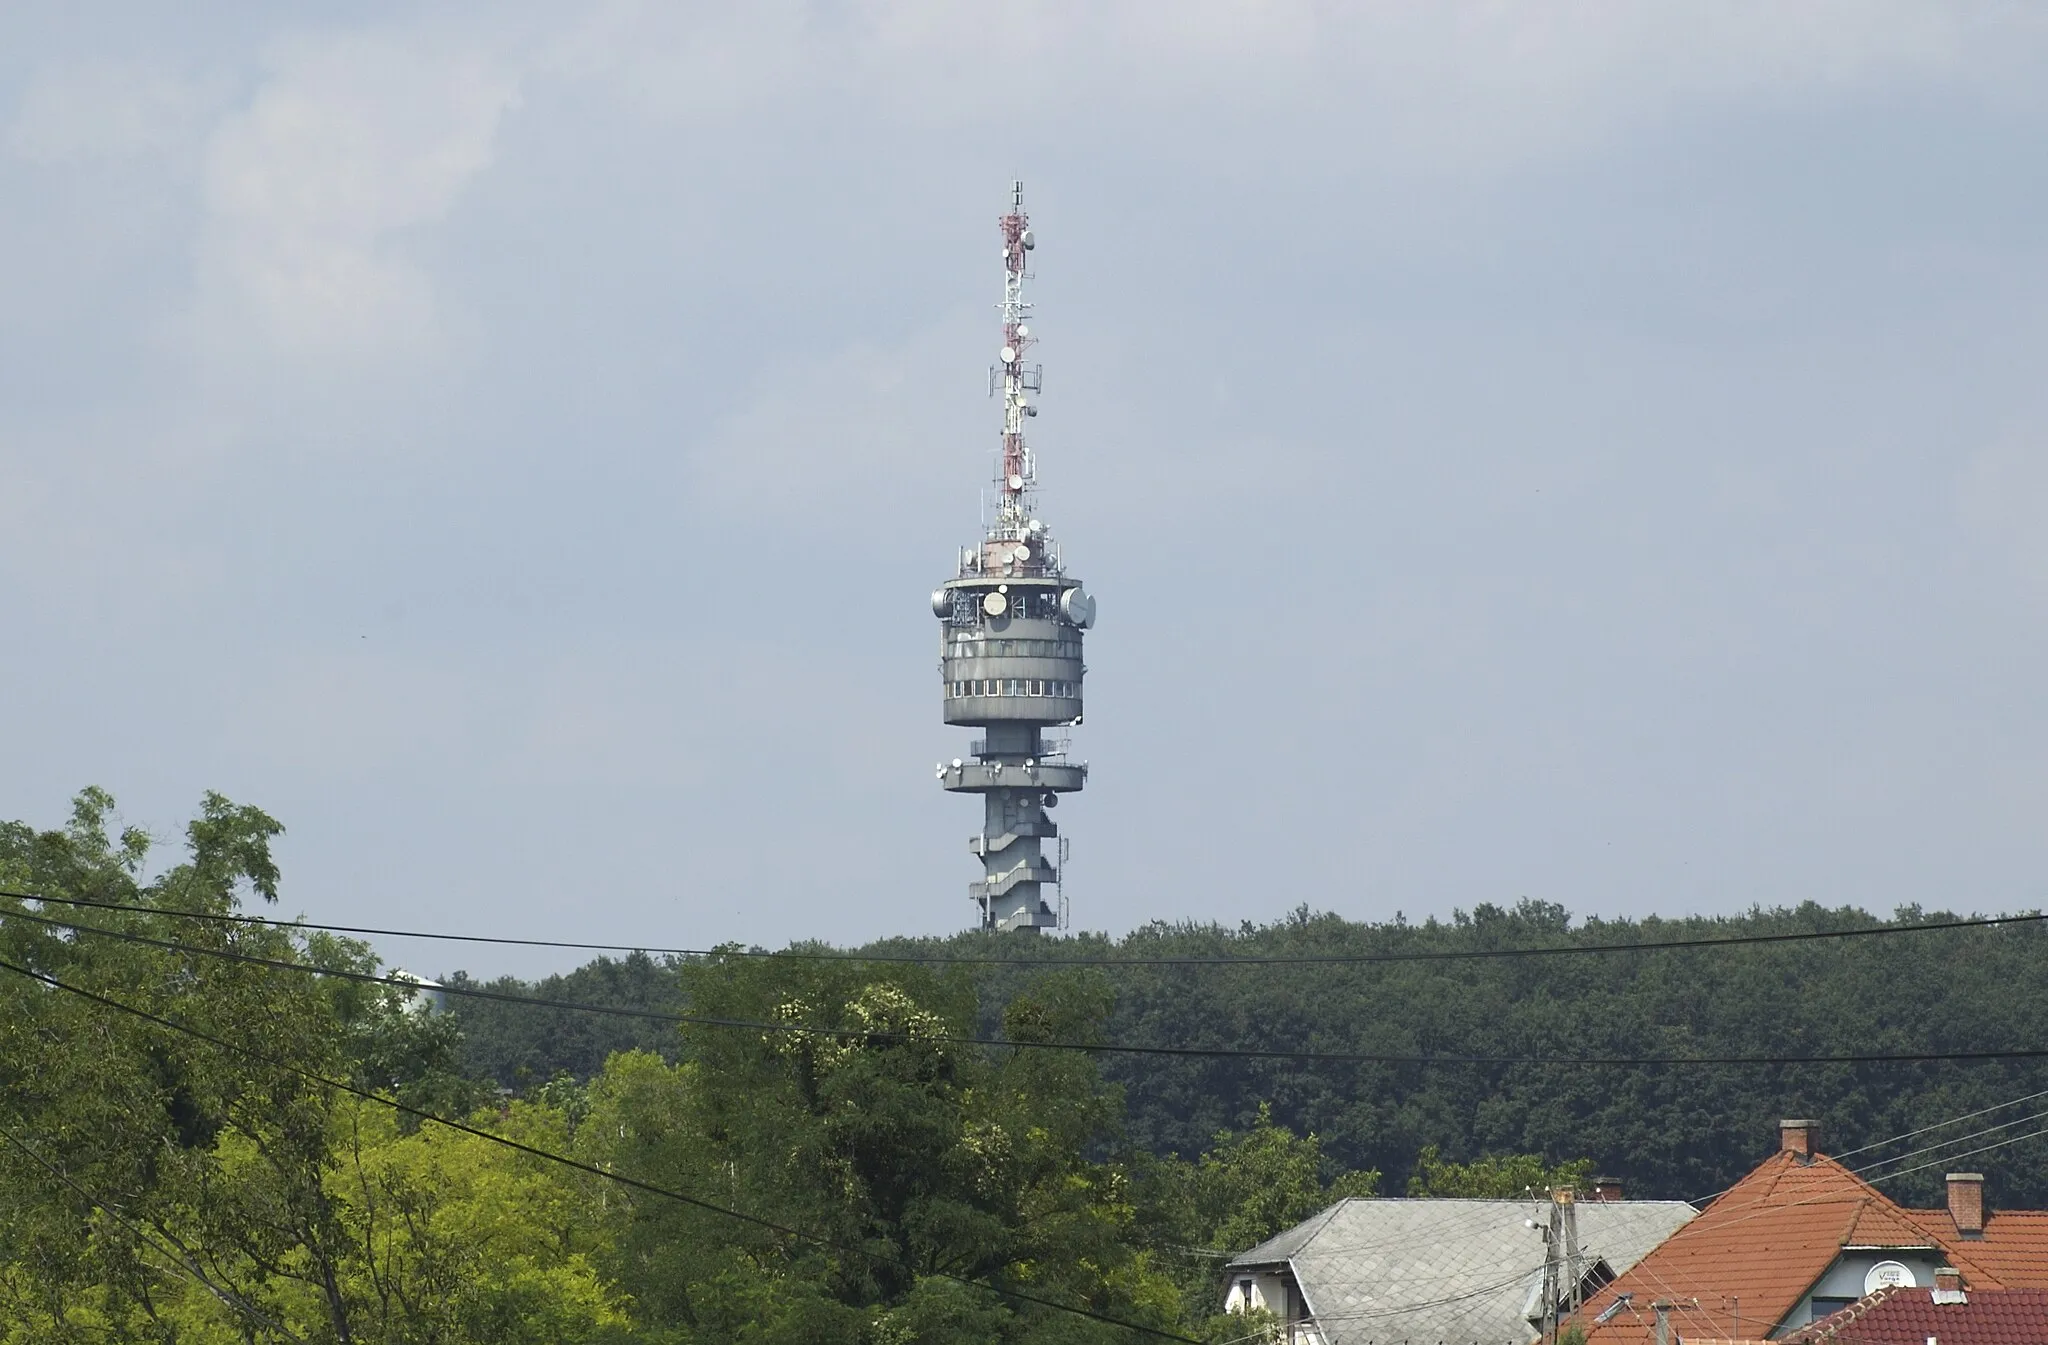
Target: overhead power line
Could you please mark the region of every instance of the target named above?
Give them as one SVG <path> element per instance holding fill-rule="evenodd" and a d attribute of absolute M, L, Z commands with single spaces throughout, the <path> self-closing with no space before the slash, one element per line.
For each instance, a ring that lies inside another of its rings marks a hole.
<path fill-rule="evenodd" d="M 230 1053 L 292 1074 L 314 1084 L 359 1098 L 400 1113 L 638 1191 L 664 1198 L 838 1253 L 923 1276 L 939 1278 L 1006 1298 L 1187 1345 L 1203 1345 L 1195 1338 L 975 1278 L 919 1267 L 900 1258 L 850 1245 L 778 1221 L 708 1201 L 430 1112 L 286 1061 L 188 1025 L 2 959 L 1 969 L 193 1038 Z"/>
<path fill-rule="evenodd" d="M 1831 1156 L 1841 1159 L 1902 1140 L 1909 1139 L 2044 1097 L 2048 1097 L 2048 1090 L 2040 1090 L 2022 1096 L 1867 1143 Z M 1913 1155 L 1909 1153 L 1883 1162 L 1896 1161 Z M 1942 1141 L 1943 1145 L 1955 1141 Z M 1913 1153 L 1924 1152 L 1916 1149 Z"/>
<path fill-rule="evenodd" d="M 363 936 L 601 952 L 642 953 L 701 958 L 734 957 L 821 961 L 998 966 L 1251 966 L 1472 961 L 1582 955 L 1602 955 L 1866 938 L 2037 923 L 2048 919 L 2048 913 L 2036 912 L 1908 924 L 1887 924 L 1861 928 L 1509 948 L 1390 951 L 1384 952 L 1161 956 L 1157 957 L 1048 955 L 1027 957 L 960 954 L 834 952 L 724 948 L 690 948 L 523 938 L 291 921 L 250 915 L 184 911 L 143 905 L 46 896 L 20 891 L 0 891 L 0 896 L 85 908 L 144 913 L 189 920 L 260 925 Z"/>
<path fill-rule="evenodd" d="M 1770 1066 L 1952 1062 L 2048 1058 L 2048 1047 L 1909 1053 L 1858 1053 L 1794 1056 L 1521 1056 L 1315 1051 L 1275 1048 L 1231 1048 L 1002 1038 L 946 1033 L 910 1034 L 728 1018 L 521 996 L 472 986 L 437 985 L 440 993 L 538 1008 L 616 1016 L 676 1024 L 863 1041 L 920 1041 L 986 1047 L 1171 1058 L 1265 1060 L 1342 1065 L 1647 1067 L 1652 1066 Z M 17 911 L 2 915 L 90 935 L 282 971 L 384 985 L 417 992 L 421 985 L 413 979 L 291 961 L 196 945 Z"/>

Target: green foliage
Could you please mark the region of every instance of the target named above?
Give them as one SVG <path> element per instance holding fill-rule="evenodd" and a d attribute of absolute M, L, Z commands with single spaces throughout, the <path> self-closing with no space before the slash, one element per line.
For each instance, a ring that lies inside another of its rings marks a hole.
<path fill-rule="evenodd" d="M 971 1033 L 978 1005 L 966 978 L 853 964 L 721 959 L 681 971 L 692 1009 L 710 1018 L 775 1023 L 771 1032 L 685 1027 L 682 1062 L 672 1065 L 645 1053 L 616 1057 L 591 1085 L 588 1155 L 622 1173 L 750 1212 L 802 1237 L 668 1202 L 635 1201 L 614 1264 L 644 1329 L 674 1341 L 1079 1341 L 1115 1338 L 1112 1330 L 960 1282 L 979 1281 L 1121 1317 L 1171 1325 L 1180 1308 L 1173 1286 L 1136 1250 L 1131 1181 L 1121 1166 L 1085 1157 L 1114 1138 L 1120 1100 L 1084 1055 L 1053 1052 L 987 1052 L 952 1039 Z M 1021 1039 L 1085 1040 L 1097 1033 L 1110 997 L 1099 981 L 1051 976 L 1007 1007 L 1008 1030 Z"/>
<path fill-rule="evenodd" d="M 1253 1125 L 1243 1132 L 1219 1131 L 1209 1152 L 1192 1162 L 1172 1156 L 1146 1163 L 1144 1184 L 1145 1216 L 1151 1238 L 1172 1270 L 1188 1320 L 1200 1321 L 1216 1309 L 1223 1263 L 1343 1198 L 1376 1195 L 1379 1173 L 1372 1171 L 1333 1172 L 1316 1135 L 1300 1137 L 1272 1120 L 1270 1106 L 1260 1105 Z"/>
<path fill-rule="evenodd" d="M 1823 1146 L 1840 1151 L 2047 1088 L 2048 1062 L 2031 1059 L 1811 1066 L 1808 1055 L 2028 1048 L 2048 1038 L 2048 924 L 2030 923 L 1884 937 L 1576 956 L 1237 967 L 1118 966 L 1106 1038 L 1128 1044 L 1286 1049 L 1406 1056 L 1785 1056 L 1787 1064 L 1599 1068 L 1530 1064 L 1317 1063 L 1272 1059 L 1104 1056 L 1104 1076 L 1124 1086 L 1131 1144 L 1155 1152 L 1197 1153 L 1215 1132 L 1252 1126 L 1262 1101 L 1295 1133 L 1315 1133 L 1337 1165 L 1385 1172 L 1389 1190 L 1405 1190 L 1420 1150 L 1433 1143 L 1446 1155 L 1541 1154 L 1551 1161 L 1585 1156 L 1643 1198 L 1688 1198 L 1724 1188 L 1774 1149 L 1779 1116 L 1823 1117 Z M 975 933 L 945 939 L 888 941 L 862 951 L 995 954 L 1024 962 L 976 973 L 984 1005 L 1001 1005 L 1031 975 L 1034 956 L 1203 957 L 1414 955 L 1872 929 L 1885 921 L 1862 910 L 1812 905 L 1727 916 L 1574 921 L 1561 906 L 1531 900 L 1507 909 L 1486 904 L 1444 920 L 1361 923 L 1302 909 L 1267 926 L 1151 925 L 1116 940 L 1090 935 L 1038 945 Z M 2011 1207 L 2048 1207 L 2048 1139 L 1986 1155 L 1996 1199 Z M 1885 1186 L 1908 1205 L 1941 1203 L 1939 1164 Z M 1889 917 L 1907 925 L 1955 918 L 1912 906 Z"/>
<path fill-rule="evenodd" d="M 460 1026 L 462 1063 L 467 1074 L 522 1092 L 564 1073 L 584 1081 L 594 1076 L 612 1054 L 628 1051 L 649 1051 L 673 1058 L 678 1045 L 673 1029 L 658 1020 L 526 1006 L 487 999 L 450 996 L 450 1009 Z M 675 963 L 635 952 L 623 958 L 600 957 L 573 971 L 529 983 L 507 976 L 479 983 L 460 970 L 438 978 L 457 990 L 472 986 L 507 994 L 661 1013 L 677 1013 L 684 1007 Z"/>
<path fill-rule="evenodd" d="M 137 905 L 141 911 L 44 909 L 91 932 L 69 932 L 34 918 L 21 901 L 0 897 L 0 959 L 245 1048 L 233 1051 L 14 973 L 0 980 L 0 1315 L 6 1343 L 111 1339 L 185 1345 L 273 1340 L 425 1342 L 594 1341 L 623 1318 L 614 1294 L 593 1275 L 597 1221 L 570 1217 L 580 1192 L 492 1145 L 451 1143 L 445 1129 L 401 1127 L 388 1109 L 367 1107 L 305 1076 L 324 1076 L 459 1110 L 478 1092 L 453 1069 L 451 1027 L 408 1010 L 404 992 L 358 981 L 281 972 L 238 957 L 371 972 L 376 961 L 362 944 L 284 928 L 179 919 L 172 912 L 232 914 L 243 892 L 274 900 L 280 876 L 269 847 L 280 826 L 264 813 L 209 794 L 187 831 L 184 857 L 147 881 L 148 838 L 132 828 L 110 838 L 113 799 L 88 789 L 60 832 L 0 824 L 0 888 Z M 544 1120 L 515 1112 L 504 1124 L 546 1132 Z"/>
<path fill-rule="evenodd" d="M 1572 922 L 1557 906 L 1482 907 L 1447 921 L 1361 925 L 1301 910 L 1268 928 L 1150 927 L 1117 942 L 1086 935 L 1055 945 L 975 934 L 878 950 L 1003 954 L 1011 964 L 947 970 L 849 960 L 610 958 L 519 992 L 770 1025 L 766 1029 L 667 1024 L 462 1000 L 457 1015 L 416 1013 L 400 991 L 204 955 L 203 950 L 361 973 L 378 965 L 365 945 L 298 929 L 184 920 L 279 896 L 275 818 L 208 794 L 166 868 L 102 790 L 84 791 L 59 830 L 0 823 L 0 887 L 139 906 L 74 912 L 0 898 L 0 957 L 245 1047 L 231 1051 L 0 971 L 0 1342 L 119 1340 L 184 1345 L 697 1342 L 1034 1345 L 1120 1339 L 1129 1333 L 1025 1301 L 1020 1294 L 1224 1341 L 1259 1324 L 1214 1316 L 1222 1261 L 1344 1197 L 1374 1195 L 1384 1171 L 1410 1195 L 1512 1197 L 1614 1171 L 1640 1195 L 1683 1196 L 1725 1186 L 1769 1150 L 1778 1115 L 1824 1116 L 1826 1148 L 1843 1149 L 2048 1087 L 2048 1061 L 1602 1068 L 1472 1062 L 1455 1057 L 1812 1055 L 2030 1046 L 2048 1035 L 2048 930 L 2033 924 L 1867 940 L 1455 962 L 1407 955 L 1872 928 L 1869 914 L 1811 906 L 1719 919 Z M 607 1182 L 335 1092 L 307 1076 L 328 1076 L 767 1221 L 752 1223 Z M 991 1049 L 964 1039 L 996 1033 L 1018 1042 L 1247 1047 L 1454 1058 L 1430 1065 Z M 1122 966 L 1114 977 L 1030 965 L 1054 949 L 1063 957 L 1402 955 L 1404 960 L 1229 967 Z M 2001 1204 L 2048 1204 L 2048 1170 L 2019 1144 L 1989 1162 Z M 1936 1200 L 1939 1164 L 1892 1189 L 1907 1202 Z"/>
<path fill-rule="evenodd" d="M 1550 1166 L 1541 1155 L 1517 1154 L 1482 1157 L 1465 1164 L 1442 1159 L 1437 1145 L 1427 1145 L 1418 1156 L 1406 1193 L 1411 1197 L 1487 1199 L 1519 1199 L 1531 1194 L 1540 1197 L 1559 1187 L 1585 1188 L 1591 1177 L 1593 1165 L 1590 1159 L 1577 1159 Z"/>

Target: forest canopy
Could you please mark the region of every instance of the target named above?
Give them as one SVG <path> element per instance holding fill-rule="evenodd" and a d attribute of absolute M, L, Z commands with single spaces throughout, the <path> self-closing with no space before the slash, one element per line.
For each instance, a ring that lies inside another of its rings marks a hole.
<path fill-rule="evenodd" d="M 2048 944 L 2038 923 L 1853 938 L 1503 958 L 1499 952 L 1880 928 L 1874 915 L 1812 906 L 1712 919 L 1576 922 L 1557 906 L 1479 907 L 1448 920 L 1362 924 L 1301 909 L 1266 927 L 1151 926 L 1123 938 L 898 940 L 860 952 L 1010 958 L 1004 965 L 748 955 L 604 958 L 537 984 L 448 974 L 450 1012 L 432 1013 L 361 944 L 311 930 L 220 919 L 277 901 L 276 819 L 210 794 L 167 862 L 92 789 L 60 828 L 0 823 L 0 890 L 105 904 L 92 909 L 0 896 L 0 1341 L 893 1342 L 1227 1339 L 1247 1326 L 1215 1316 L 1222 1261 L 1346 1195 L 1519 1197 L 1602 1173 L 1641 1196 L 1702 1197 L 1766 1154 L 1780 1115 L 1824 1117 L 1823 1147 L 1840 1152 L 2047 1089 L 2048 1063 L 1949 1057 L 2040 1042 Z M 2048 1204 L 2029 1132 L 1977 1162 L 2006 1206 Z M 1432 1058 L 1370 1063 L 1036 1049 L 1033 1044 L 1200 1047 Z M 1591 1066 L 1446 1060 L 1465 1057 L 1765 1057 L 1761 1064 Z M 608 1016 L 468 995 L 469 989 L 635 1010 Z M 1940 1165 L 1886 1187 L 1909 1201 L 1930 1201 Z M 1928 1054 L 1912 1063 L 1812 1064 L 1835 1053 Z M 1909 909 L 1895 923 L 1938 923 L 1948 917 Z"/>

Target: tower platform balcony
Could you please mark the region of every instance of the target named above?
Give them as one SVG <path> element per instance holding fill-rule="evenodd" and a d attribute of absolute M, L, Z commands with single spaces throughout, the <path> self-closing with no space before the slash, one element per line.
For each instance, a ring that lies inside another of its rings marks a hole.
<path fill-rule="evenodd" d="M 948 792 L 987 793 L 999 790 L 1034 790 L 1059 793 L 1083 790 L 1088 770 L 1086 763 L 1038 763 L 1031 765 L 978 761 L 967 761 L 957 767 L 947 765 L 939 778 L 942 785 Z"/>

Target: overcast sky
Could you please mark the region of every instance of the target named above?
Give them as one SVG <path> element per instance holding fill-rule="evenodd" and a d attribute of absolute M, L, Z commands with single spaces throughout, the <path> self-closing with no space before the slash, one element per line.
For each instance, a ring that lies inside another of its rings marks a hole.
<path fill-rule="evenodd" d="M 1851 0 L 1798 4 L 810 3 L 550 5 L 7 6 L 0 34 L 0 815 L 55 826 L 87 783 L 169 839 L 210 788 L 282 818 L 285 910 L 326 920 L 689 946 L 950 931 L 971 923 L 977 802 L 941 793 L 930 770 L 971 736 L 940 724 L 931 590 L 974 536 L 999 414 L 984 395 L 1002 276 L 995 217 L 1021 177 L 1037 234 L 1041 507 L 1102 609 L 1089 643 L 1088 790 L 1062 807 L 1075 925 L 1118 932 L 1156 919 L 1272 920 L 1299 903 L 1367 920 L 1539 897 L 1583 915 L 1712 912 L 1803 901 L 2004 911 L 2048 901 L 2048 266 L 2048 17 L 2038 7 Z M 540 972 L 577 956 L 384 945 L 415 969 Z"/>

